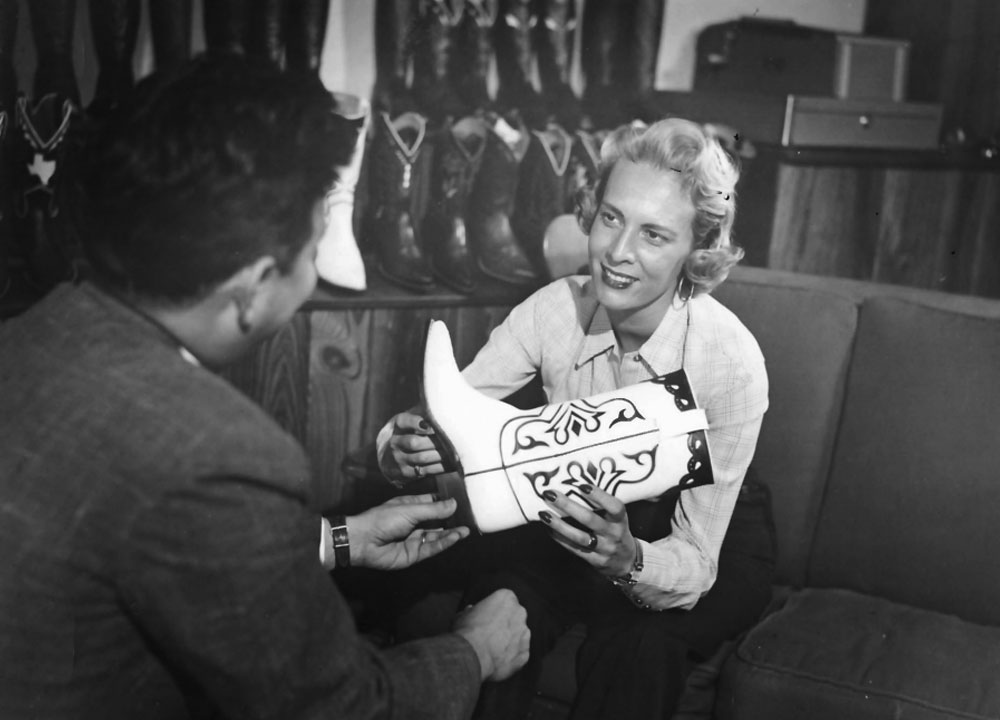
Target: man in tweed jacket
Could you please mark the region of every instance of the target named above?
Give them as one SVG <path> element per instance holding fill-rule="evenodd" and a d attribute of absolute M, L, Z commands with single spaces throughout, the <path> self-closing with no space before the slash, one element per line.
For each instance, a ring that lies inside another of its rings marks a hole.
<path fill-rule="evenodd" d="M 349 608 L 317 557 L 318 512 L 309 506 L 309 467 L 301 447 L 256 406 L 209 370 L 239 356 L 290 318 L 315 287 L 315 247 L 323 229 L 322 198 L 353 139 L 336 123 L 331 100 L 314 79 L 302 81 L 236 58 L 201 58 L 170 79 L 145 81 L 89 145 L 86 248 L 92 280 L 58 287 L 27 313 L 0 326 L 0 539 L 6 558 L 0 565 L 0 718 L 418 718 L 468 717 L 483 679 L 503 679 L 523 664 L 528 650 L 524 613 L 510 592 L 501 592 L 466 611 L 450 634 L 379 651 L 358 635 Z M 420 497 L 388 503 L 346 520 L 351 550 L 336 560 L 380 568 L 402 567 L 454 545 L 467 531 L 422 531 L 416 524 L 450 515 L 454 505 Z"/>

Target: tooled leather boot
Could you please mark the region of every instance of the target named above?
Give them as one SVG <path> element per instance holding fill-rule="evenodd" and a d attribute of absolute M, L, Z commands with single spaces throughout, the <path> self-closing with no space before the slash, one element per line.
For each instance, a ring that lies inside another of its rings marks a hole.
<path fill-rule="evenodd" d="M 499 16 L 495 25 L 495 41 L 498 81 L 497 105 L 503 110 L 518 109 L 527 124 L 532 127 L 544 126 L 546 115 L 543 101 L 532 82 L 532 71 L 534 59 L 534 45 L 533 38 L 538 19 L 534 0 L 500 0 Z"/>
<path fill-rule="evenodd" d="M 462 101 L 473 111 L 489 109 L 493 103 L 489 87 L 489 77 L 494 56 L 493 29 L 498 16 L 499 0 L 466 0 L 464 16 L 455 33 L 455 50 L 452 56 L 451 76 L 453 85 Z"/>
<path fill-rule="evenodd" d="M 473 186 L 467 223 L 471 243 L 477 264 L 485 274 L 505 282 L 517 285 L 531 285 L 540 281 L 540 275 L 526 255 L 511 226 L 510 216 L 513 212 L 520 164 L 527 150 L 531 137 L 522 122 L 513 127 L 502 118 L 496 118 L 487 128 L 487 137 L 480 168 Z"/>
<path fill-rule="evenodd" d="M 14 253 L 11 223 L 13 200 L 12 160 L 8 147 L 8 132 L 12 126 L 13 111 L 17 95 L 17 78 L 14 66 L 14 57 L 20 6 L 19 0 L 0 0 L 0 298 L 6 293 L 10 286 L 10 275 L 9 268 Z"/>
<path fill-rule="evenodd" d="M 352 157 L 347 165 L 338 169 L 338 178 L 325 199 L 326 227 L 318 245 L 316 266 L 319 277 L 326 282 L 337 287 L 359 292 L 367 289 L 366 269 L 354 233 L 355 190 L 358 181 L 368 133 L 370 110 L 368 100 L 344 93 L 332 93 L 337 101 L 337 113 L 356 127 L 357 137 Z"/>
<path fill-rule="evenodd" d="M 284 50 L 284 37 L 287 0 L 249 0 L 249 14 L 245 39 L 245 51 L 248 56 L 266 60 L 279 67 L 283 66 Z"/>
<path fill-rule="evenodd" d="M 158 71 L 176 68 L 188 59 L 191 54 L 192 0 L 158 0 L 147 4 L 148 9 L 155 67 Z"/>
<path fill-rule="evenodd" d="M 285 61 L 287 70 L 294 72 L 319 74 L 328 16 L 329 0 L 288 0 L 288 13 L 285 32 Z"/>
<path fill-rule="evenodd" d="M 31 21 L 32 33 L 37 54 L 37 64 L 34 77 L 33 96 L 36 101 L 50 94 L 69 101 L 79 108 L 80 98 L 72 57 L 76 7 L 76 0 L 33 0 L 27 4 Z"/>
<path fill-rule="evenodd" d="M 414 219 L 418 205 L 415 200 L 419 175 L 418 161 L 421 157 L 427 129 L 427 119 L 418 113 L 408 112 L 392 118 L 385 112 L 378 114 L 371 152 L 370 177 L 370 231 L 377 251 L 379 272 L 392 282 L 416 292 L 429 292 L 434 286 L 429 266 L 418 240 Z"/>
<path fill-rule="evenodd" d="M 588 0 L 584 7 L 582 35 L 582 46 L 587 50 L 581 54 L 581 67 L 585 80 L 583 99 L 584 125 L 592 129 L 604 129 L 616 127 L 629 120 L 628 113 L 623 110 L 624 94 L 621 89 L 621 80 L 615 69 L 623 66 L 622 55 L 626 50 L 622 48 L 619 39 L 622 33 L 623 21 L 622 16 L 627 10 L 628 3 L 620 3 L 615 0 Z"/>
<path fill-rule="evenodd" d="M 560 126 L 553 123 L 544 131 L 531 130 L 529 146 L 520 165 L 514 213 L 511 219 L 511 226 L 528 256 L 541 275 L 546 272 L 543 241 L 546 226 L 564 210 L 567 178 L 573 143 L 572 137 Z"/>
<path fill-rule="evenodd" d="M 486 125 L 480 118 L 467 117 L 443 129 L 436 138 L 433 169 L 431 175 L 431 196 L 427 211 L 424 217 L 422 238 L 431 258 L 432 269 L 438 280 L 460 293 L 471 294 L 475 289 L 474 264 L 468 242 L 465 219 L 471 187 L 478 171 L 486 143 Z"/>
<path fill-rule="evenodd" d="M 450 69 L 454 48 L 454 34 L 464 15 L 464 0 L 423 0 L 418 5 L 413 38 L 413 80 L 412 89 L 420 112 L 437 124 L 461 116 L 467 109 L 452 87 Z"/>
<path fill-rule="evenodd" d="M 18 82 L 14 64 L 15 51 L 19 18 L 20 0 L 0 0 L 0 111 L 8 112 L 8 123 L 11 117 L 18 91 Z"/>
<path fill-rule="evenodd" d="M 438 491 L 445 497 L 455 497 L 459 506 L 452 521 L 484 533 L 500 531 L 539 519 L 539 511 L 552 511 L 541 495 L 548 490 L 557 490 L 588 507 L 586 487 L 595 485 L 626 503 L 655 498 L 674 487 L 686 489 L 715 482 L 705 430 L 709 427 L 705 412 L 697 407 L 685 372 L 681 370 L 614 391 L 525 411 L 482 394 L 466 383 L 457 366 L 447 326 L 441 321 L 430 321 L 425 348 L 422 384 L 423 403 L 447 463 L 458 470 L 437 477 Z"/>
<path fill-rule="evenodd" d="M 134 85 L 133 61 L 141 8 L 138 0 L 103 0 L 89 3 L 90 20 L 99 70 L 94 97 L 88 108 L 89 114 L 99 117 L 109 112 Z"/>
<path fill-rule="evenodd" d="M 542 93 L 546 101 L 549 117 L 568 130 L 575 130 L 579 124 L 581 112 L 579 101 L 570 85 L 576 23 L 576 6 L 574 0 L 540 0 L 541 16 L 536 30 L 537 64 Z"/>
<path fill-rule="evenodd" d="M 600 164 L 601 134 L 581 129 L 577 129 L 574 133 L 569 166 L 565 178 L 565 189 L 563 213 L 572 213 L 576 211 L 578 195 L 581 191 L 596 184 L 599 178 Z"/>
<path fill-rule="evenodd" d="M 398 115 L 417 109 L 409 87 L 408 78 L 412 57 L 412 41 L 415 19 L 415 0 L 376 0 L 374 16 L 375 34 L 375 58 L 376 76 L 372 99 L 373 111 Z"/>
<path fill-rule="evenodd" d="M 71 145 L 77 142 L 74 131 L 80 112 L 74 103 L 50 92 L 36 103 L 29 104 L 24 96 L 19 97 L 15 105 L 15 122 L 12 152 L 15 177 L 14 214 L 14 234 L 27 261 L 27 278 L 36 288 L 44 290 L 59 282 L 76 277 L 79 268 L 80 248 L 77 229 L 70 216 L 69 208 L 62 207 L 72 182 L 65 161 Z"/>

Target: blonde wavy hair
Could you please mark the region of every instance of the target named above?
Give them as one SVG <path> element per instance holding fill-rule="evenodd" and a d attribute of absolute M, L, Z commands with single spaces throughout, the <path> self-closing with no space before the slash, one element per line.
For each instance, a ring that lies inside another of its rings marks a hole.
<path fill-rule="evenodd" d="M 710 292 L 725 280 L 731 270 L 743 257 L 743 250 L 732 242 L 732 230 L 736 207 L 735 187 L 739 177 L 739 167 L 713 135 L 704 126 L 679 118 L 667 118 L 646 126 L 639 124 L 621 126 L 608 135 L 602 145 L 600 173 L 596 184 L 578 193 L 576 215 L 582 229 L 589 234 L 613 167 L 621 159 L 667 171 L 679 172 L 683 188 L 688 192 L 695 209 L 693 225 L 694 248 L 684 263 L 683 276 L 692 284 L 692 294 Z"/>

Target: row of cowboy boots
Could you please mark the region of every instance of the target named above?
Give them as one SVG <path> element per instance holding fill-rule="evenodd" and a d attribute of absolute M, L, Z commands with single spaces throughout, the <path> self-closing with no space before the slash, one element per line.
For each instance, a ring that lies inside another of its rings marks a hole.
<path fill-rule="evenodd" d="M 365 238 L 376 259 L 378 271 L 393 283 L 416 292 L 430 292 L 440 283 L 459 293 L 473 294 L 479 273 L 518 286 L 536 285 L 548 278 L 542 243 L 546 227 L 557 216 L 573 210 L 577 191 L 596 180 L 599 161 L 599 138 L 581 129 L 571 134 L 554 122 L 544 130 L 531 130 L 515 116 L 481 115 L 466 116 L 432 131 L 427 117 L 410 110 L 393 116 L 384 111 L 376 114 L 369 151 L 369 190 Z"/>
<path fill-rule="evenodd" d="M 376 109 L 396 114 L 412 109 L 437 122 L 486 109 L 518 109 L 530 127 L 542 128 L 551 120 L 569 129 L 615 126 L 631 118 L 652 90 L 662 22 L 663 0 L 584 0 L 580 19 L 577 0 L 377 0 L 375 13 L 376 31 Z M 581 67 L 585 88 L 581 102 L 570 85 L 578 20 L 583 21 Z M 497 87 L 493 98 L 490 94 L 491 66 L 496 68 Z"/>

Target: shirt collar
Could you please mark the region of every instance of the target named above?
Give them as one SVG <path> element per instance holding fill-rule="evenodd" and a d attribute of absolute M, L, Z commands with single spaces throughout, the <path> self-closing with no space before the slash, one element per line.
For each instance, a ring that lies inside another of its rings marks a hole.
<path fill-rule="evenodd" d="M 575 369 L 579 369 L 599 356 L 617 347 L 617 341 L 610 320 L 604 307 L 598 305 L 585 334 L 575 364 Z"/>
<path fill-rule="evenodd" d="M 693 298 L 683 303 L 676 297 L 656 330 L 638 350 L 638 354 L 658 376 L 671 372 L 678 369 L 685 345 L 692 302 Z M 598 357 L 619 347 L 606 309 L 602 306 L 598 305 L 582 342 L 575 366 L 577 370 Z"/>

